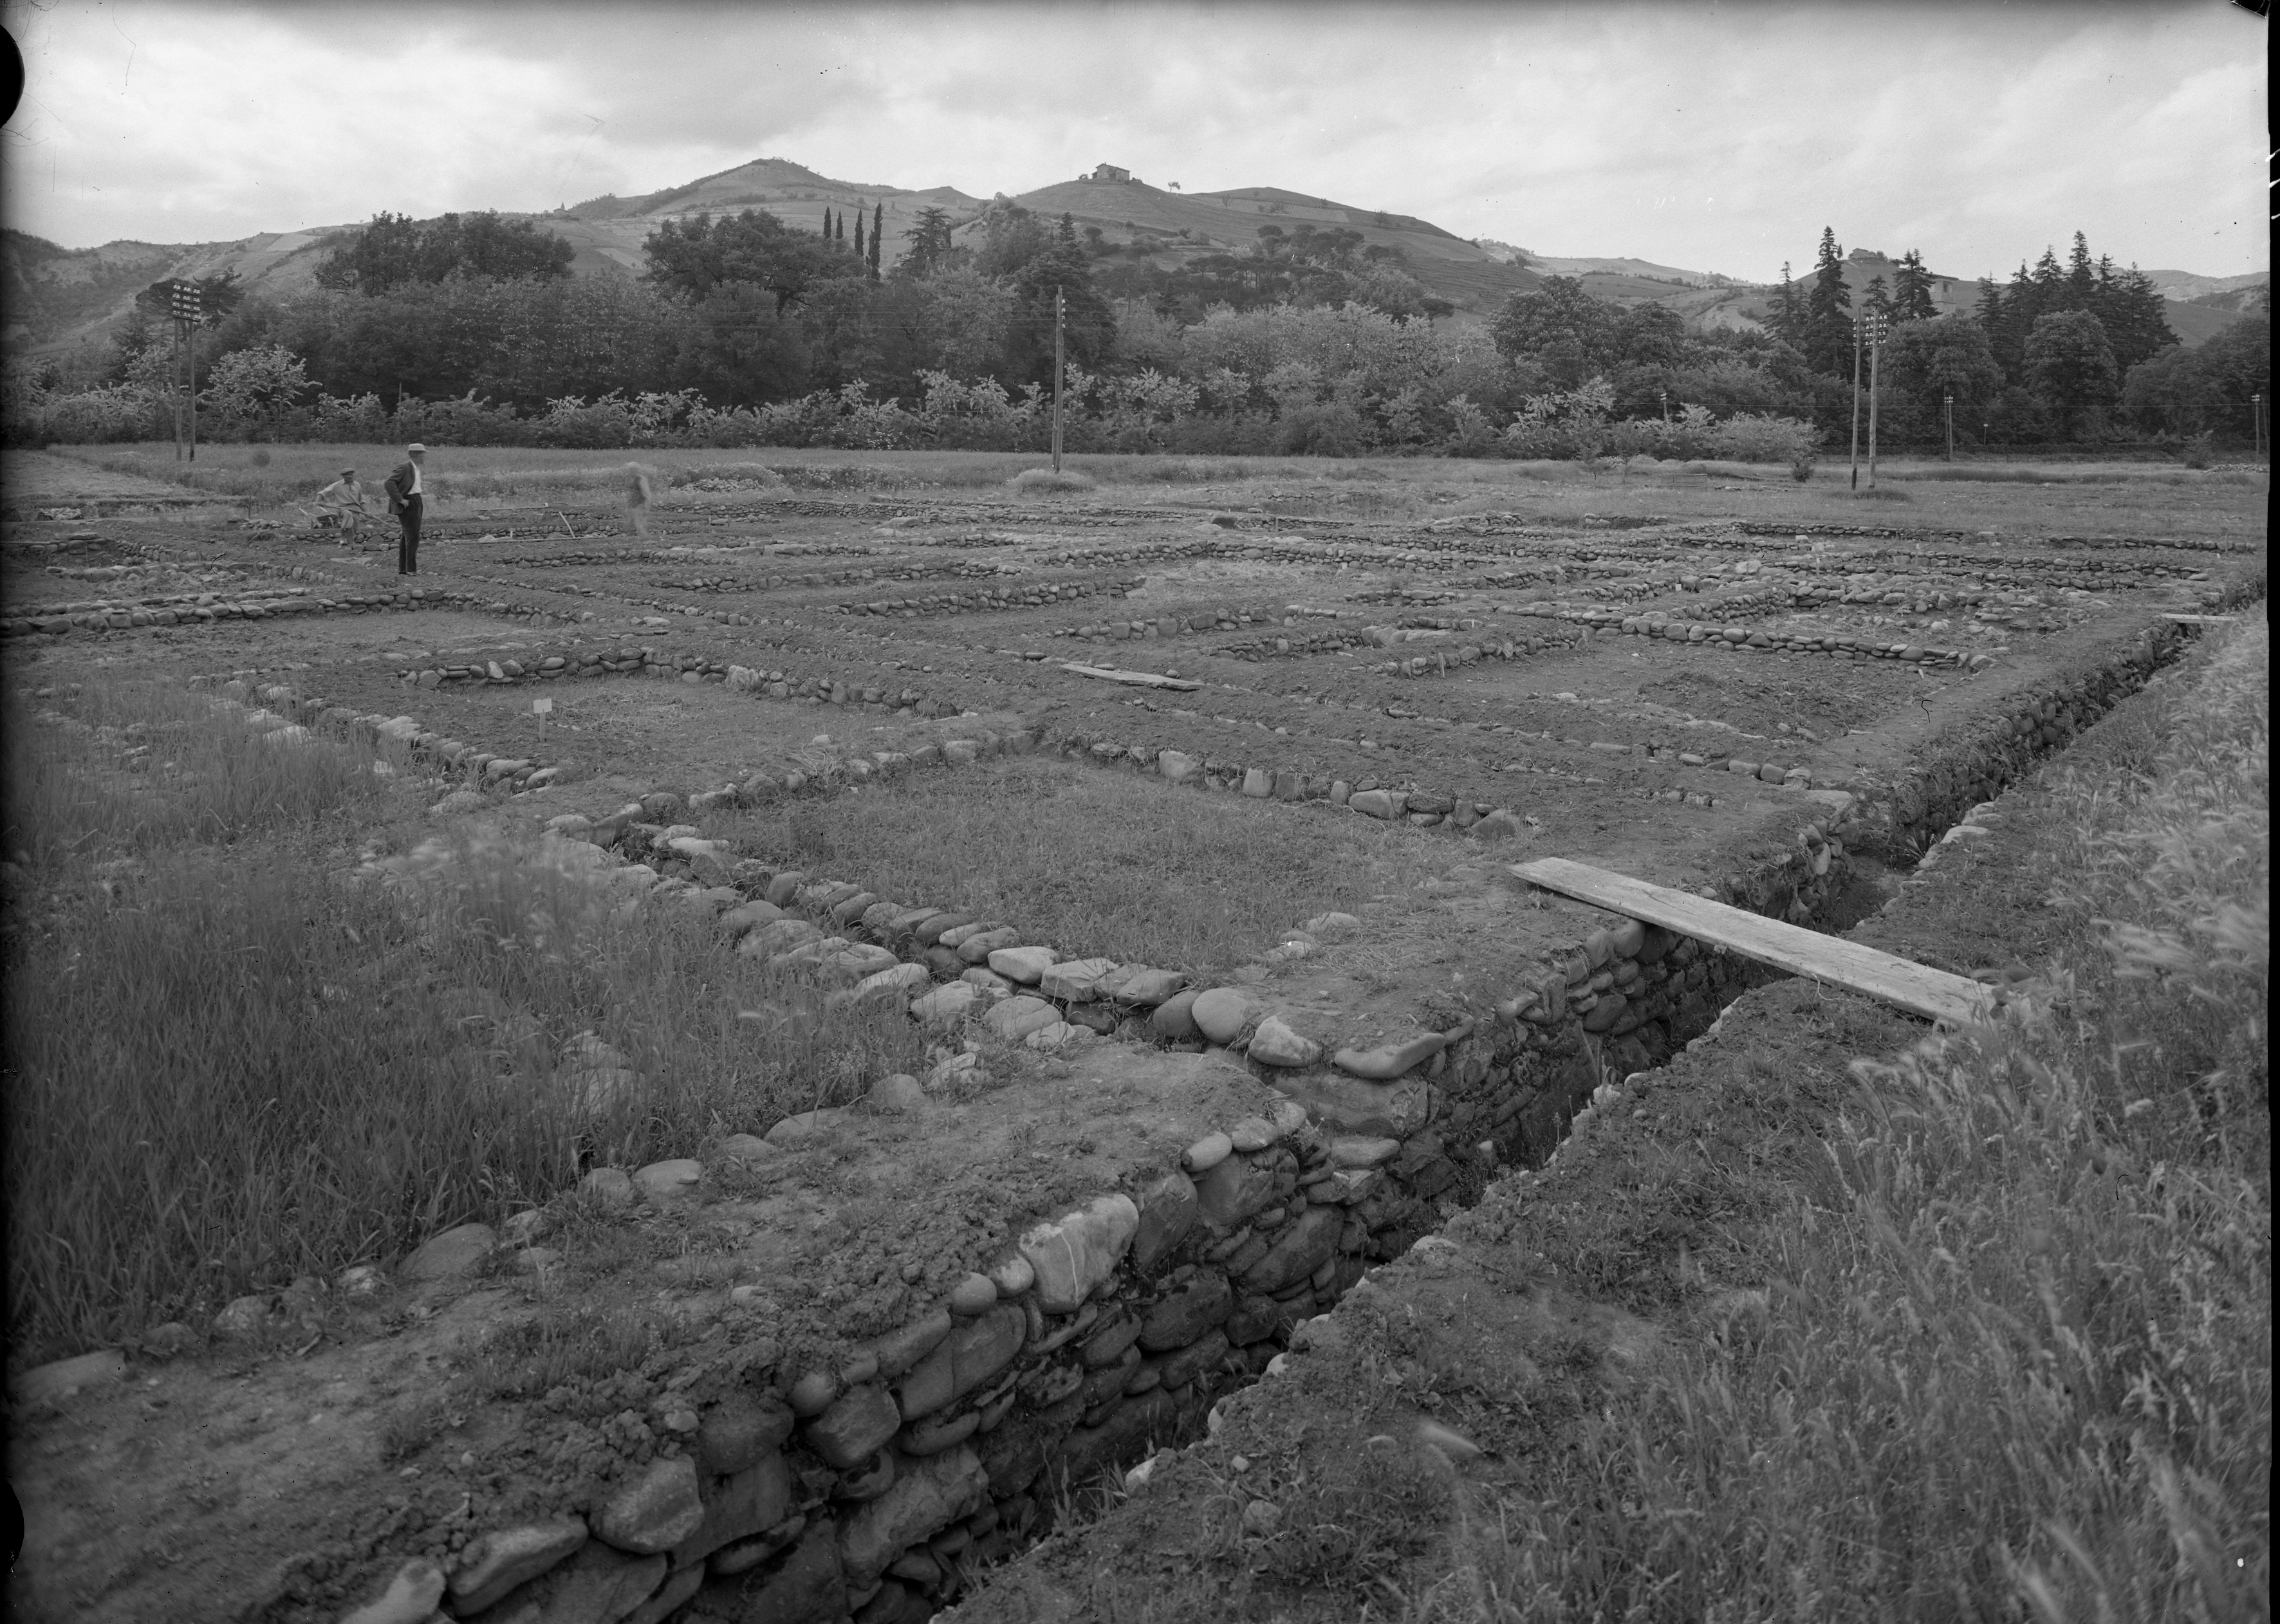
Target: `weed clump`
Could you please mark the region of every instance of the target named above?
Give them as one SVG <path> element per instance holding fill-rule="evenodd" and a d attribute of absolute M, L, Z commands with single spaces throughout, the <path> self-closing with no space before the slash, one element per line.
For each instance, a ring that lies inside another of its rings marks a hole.
<path fill-rule="evenodd" d="M 1097 489 L 1097 481 L 1090 476 L 1073 470 L 1028 469 L 1017 474 L 1008 482 L 1011 488 L 1022 495 L 1051 492 L 1081 492 Z"/>

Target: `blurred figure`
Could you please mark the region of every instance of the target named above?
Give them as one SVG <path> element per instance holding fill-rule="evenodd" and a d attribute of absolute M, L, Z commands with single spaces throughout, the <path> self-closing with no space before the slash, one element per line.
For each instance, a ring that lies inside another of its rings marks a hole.
<path fill-rule="evenodd" d="M 366 489 L 360 483 L 355 468 L 343 470 L 340 478 L 320 491 L 315 499 L 320 526 L 328 520 L 341 533 L 341 545 L 358 546 L 362 543 L 367 511 Z"/>
<path fill-rule="evenodd" d="M 649 534 L 649 512 L 654 503 L 654 495 L 647 470 L 640 463 L 628 464 L 626 499 L 628 518 L 634 533 L 646 539 Z"/>

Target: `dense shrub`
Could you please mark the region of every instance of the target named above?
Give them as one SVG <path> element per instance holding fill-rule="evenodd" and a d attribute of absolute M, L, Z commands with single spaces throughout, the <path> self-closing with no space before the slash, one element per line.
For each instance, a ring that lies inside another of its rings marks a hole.
<path fill-rule="evenodd" d="M 1743 412 L 1719 422 L 1706 404 L 1682 404 L 1671 420 L 1618 417 L 1612 386 L 1595 379 L 1576 389 L 1528 396 L 1514 412 L 1463 390 L 1444 397 L 1416 383 L 1379 392 L 1303 358 L 1285 357 L 1260 373 L 1223 366 L 1198 379 L 1153 371 L 1116 377 L 1072 368 L 1064 392 L 1064 446 L 1076 452 L 1352 457 L 1384 453 L 1585 459 L 1603 456 L 1793 462 L 1816 442 L 1812 426 L 1796 419 Z M 526 411 L 474 391 L 439 398 L 404 397 L 392 411 L 372 391 L 344 397 L 312 389 L 291 352 L 273 346 L 232 353 L 199 393 L 202 438 L 377 443 L 418 439 L 449 444 L 582 449 L 797 447 L 1035 450 L 1050 444 L 1051 399 L 1045 389 L 923 370 L 915 399 L 878 398 L 862 380 L 760 405 L 714 406 L 696 389 L 560 396 Z M 138 382 L 48 390 L 17 377 L 8 384 L 0 419 L 8 444 L 95 443 L 167 437 L 172 401 L 163 388 Z"/>

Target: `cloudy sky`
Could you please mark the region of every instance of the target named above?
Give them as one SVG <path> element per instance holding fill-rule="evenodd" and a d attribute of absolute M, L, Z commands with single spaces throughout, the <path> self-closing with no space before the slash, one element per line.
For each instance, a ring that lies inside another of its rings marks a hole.
<path fill-rule="evenodd" d="M 1809 258 L 1824 223 L 1848 246 L 1920 250 L 1944 273 L 1999 273 L 2079 230 L 2120 261 L 2221 275 L 2265 269 L 2265 23 L 2223 0 L 2115 4 L 1539 4 L 885 6 L 192 4 L 186 0 L 5 0 L 0 10 L 27 58 L 27 96 L 4 133 L 7 223 L 74 247 L 124 237 L 181 242 L 449 209 L 538 210 L 607 192 L 644 193 L 769 155 L 855 183 L 1016 194 L 1108 161 L 1192 191 L 1263 184 L 1425 217 L 1453 231 L 1560 255 L 1622 255 L 1761 280 Z"/>

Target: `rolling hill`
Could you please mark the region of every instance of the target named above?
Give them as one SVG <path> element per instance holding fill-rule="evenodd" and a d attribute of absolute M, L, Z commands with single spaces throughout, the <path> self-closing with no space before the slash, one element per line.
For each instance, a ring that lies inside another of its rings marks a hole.
<path fill-rule="evenodd" d="M 1367 243 L 1398 249 L 1425 290 L 1454 304 L 1460 319 L 1483 320 L 1510 294 L 1538 285 L 1544 274 L 1577 274 L 1591 294 L 1626 305 L 1651 299 L 1674 308 L 1694 327 L 1758 327 L 1770 289 L 1626 257 L 1540 258 L 1490 239 L 1475 243 L 1420 218 L 1264 186 L 1194 194 L 1152 186 L 1105 164 L 1090 175 L 1046 186 L 1010 200 L 1051 219 L 1065 214 L 1120 247 L 1142 242 L 1152 262 L 1168 267 L 1198 255 L 1249 248 L 1263 225 L 1356 230 Z M 0 235 L 0 289 L 6 297 L 5 345 L 18 352 L 53 351 L 101 335 L 124 317 L 137 289 L 158 278 L 236 273 L 250 289 L 284 293 L 310 289 L 330 236 L 355 222 L 212 243 L 118 242 L 72 250 L 12 229 Z M 835 180 L 789 160 L 762 158 L 674 188 L 636 196 L 605 196 L 528 219 L 571 243 L 574 274 L 637 274 L 644 265 L 643 242 L 665 219 L 763 208 L 798 230 L 820 230 L 824 214 L 884 210 L 887 266 L 902 257 L 906 233 L 922 207 L 948 211 L 971 242 L 985 200 L 948 186 L 913 189 Z M 2251 289 L 2261 277 L 2210 278 L 2165 271 L 2153 273 L 2168 296 L 2170 325 L 2187 345 L 2197 345 L 2233 319 L 2238 310 L 2181 300 Z M 1855 250 L 1846 267 L 1857 296 L 1874 274 L 1892 278 L 1895 262 L 1868 250 Z M 1968 280 L 1940 278 L 1934 291 L 1942 310 L 1970 309 L 1976 289 Z"/>
<path fill-rule="evenodd" d="M 1358 231 L 1367 244 L 1397 248 L 1428 293 L 1448 300 L 1465 314 L 1484 319 L 1510 294 L 1537 285 L 1542 279 L 1426 220 L 1270 188 L 1248 188 L 1209 193 L 1181 193 L 1152 187 L 1138 180 L 1086 178 L 1039 189 L 1011 200 L 1050 219 L 1068 213 L 1077 227 L 1098 227 L 1105 240 L 1121 244 L 1148 237 L 1161 244 L 1155 257 L 1162 264 L 1202 252 L 1242 250 L 1256 243 L 1260 226 L 1338 227 Z"/>

